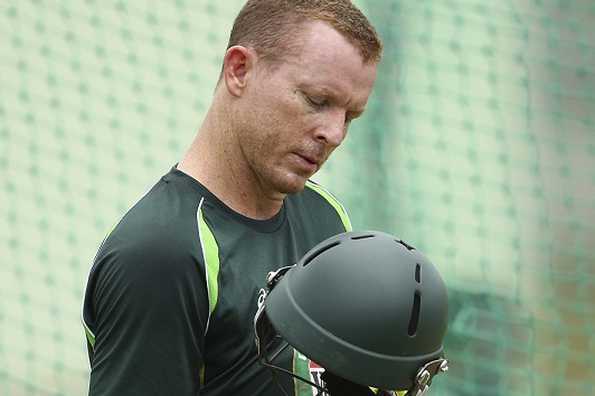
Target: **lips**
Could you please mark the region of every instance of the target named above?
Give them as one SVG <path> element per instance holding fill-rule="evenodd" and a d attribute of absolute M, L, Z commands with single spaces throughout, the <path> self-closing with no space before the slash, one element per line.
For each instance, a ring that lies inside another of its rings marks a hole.
<path fill-rule="evenodd" d="M 320 157 L 308 153 L 298 152 L 300 153 L 295 152 L 294 154 L 298 160 L 299 167 L 306 173 L 312 174 L 318 170 L 319 166 L 322 162 Z"/>
<path fill-rule="evenodd" d="M 301 157 L 307 161 L 315 165 L 319 165 L 320 161 L 321 160 L 317 157 L 316 156 L 302 153 L 297 153 L 297 155 Z"/>

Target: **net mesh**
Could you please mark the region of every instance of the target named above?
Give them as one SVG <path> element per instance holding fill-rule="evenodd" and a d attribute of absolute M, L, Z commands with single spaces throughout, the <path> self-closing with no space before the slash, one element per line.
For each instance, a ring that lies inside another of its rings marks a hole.
<path fill-rule="evenodd" d="M 382 229 L 396 234 L 423 251 L 438 265 L 449 286 L 450 324 L 445 350 L 452 361 L 449 374 L 438 379 L 433 395 L 530 395 L 595 394 L 595 252 L 595 43 L 595 3 L 589 0 L 561 1 L 548 0 L 488 2 L 477 0 L 424 1 L 364 0 L 357 2 L 378 28 L 387 47 L 368 113 L 353 126 L 348 139 L 317 178 L 343 200 L 356 228 Z M 91 261 L 104 234 L 138 197 L 179 159 L 190 142 L 210 102 L 230 27 L 242 1 L 172 1 L 150 6 L 143 2 L 55 2 L 33 0 L 0 3 L 0 326 L 0 395 L 74 395 L 86 392 L 89 371 L 79 314 L 83 291 Z"/>

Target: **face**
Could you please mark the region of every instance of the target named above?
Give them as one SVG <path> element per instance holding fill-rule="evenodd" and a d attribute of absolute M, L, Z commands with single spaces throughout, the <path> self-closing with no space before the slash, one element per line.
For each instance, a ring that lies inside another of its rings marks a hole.
<path fill-rule="evenodd" d="M 297 39 L 302 43 L 296 55 L 284 60 L 272 70 L 261 63 L 255 62 L 254 70 L 248 72 L 246 89 L 238 103 L 238 115 L 237 136 L 245 161 L 263 189 L 276 194 L 294 193 L 302 190 L 307 179 L 320 169 L 330 155 L 345 139 L 350 122 L 362 114 L 376 78 L 376 63 L 364 64 L 358 50 L 339 33 L 323 22 L 311 22 L 304 25 Z"/>

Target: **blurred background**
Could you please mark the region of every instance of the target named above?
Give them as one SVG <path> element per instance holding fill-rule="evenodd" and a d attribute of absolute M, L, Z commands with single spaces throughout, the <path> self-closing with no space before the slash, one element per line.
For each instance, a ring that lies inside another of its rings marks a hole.
<path fill-rule="evenodd" d="M 449 286 L 450 324 L 445 351 L 452 362 L 449 375 L 437 378 L 433 395 L 595 395 L 595 3 L 591 0 L 515 0 L 492 2 L 477 0 L 357 0 L 385 40 L 385 56 L 367 114 L 352 127 L 348 140 L 316 178 L 344 201 L 356 229 L 380 229 L 394 233 L 426 253 L 438 265 Z M 89 370 L 79 310 L 90 264 L 105 233 L 150 186 L 178 160 L 194 136 L 211 99 L 231 25 L 243 2 L 239 0 L 116 1 L 0 1 L 0 395 L 85 395 Z"/>

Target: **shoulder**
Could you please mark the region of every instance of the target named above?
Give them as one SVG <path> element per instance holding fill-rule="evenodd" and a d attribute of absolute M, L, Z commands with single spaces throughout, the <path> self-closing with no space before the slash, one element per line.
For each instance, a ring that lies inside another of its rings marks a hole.
<path fill-rule="evenodd" d="M 167 186 L 158 185 L 129 210 L 115 226 L 106 238 L 99 252 L 104 254 L 117 253 L 120 257 L 125 258 L 132 263 L 139 263 L 150 262 L 168 257 L 182 257 L 191 251 L 199 247 L 198 240 L 197 213 L 201 197 L 192 197 L 192 199 L 179 195 L 173 195 Z"/>
<path fill-rule="evenodd" d="M 204 320 L 209 306 L 202 250 L 199 236 L 198 217 L 201 194 L 175 181 L 161 179 L 118 221 L 102 242 L 93 261 L 88 278 L 83 303 L 82 320 L 91 336 L 101 321 L 109 321 L 118 312 L 154 312 L 166 318 L 165 312 L 174 311 L 176 306 L 188 307 Z"/>
<path fill-rule="evenodd" d="M 352 227 L 350 219 L 346 209 L 336 196 L 327 189 L 321 185 L 311 180 L 307 180 L 305 190 L 310 192 L 310 194 L 317 197 L 321 201 L 325 204 L 331 207 L 334 211 L 340 218 L 344 226 L 346 231 L 351 231 Z"/>
<path fill-rule="evenodd" d="M 154 293 L 168 287 L 175 287 L 181 283 L 196 282 L 201 283 L 202 252 L 199 235 L 198 218 L 200 196 L 193 194 L 185 194 L 167 183 L 159 182 L 130 209 L 106 236 L 97 253 L 90 271 L 88 287 L 93 290 L 94 297 L 98 300 L 110 290 L 137 290 L 146 292 L 155 287 Z"/>
<path fill-rule="evenodd" d="M 158 219 L 138 219 L 139 214 L 133 208 L 120 222 L 106 238 L 97 253 L 89 274 L 83 304 L 83 321 L 91 332 L 97 331 L 99 323 L 111 320 L 117 313 L 141 311 L 157 313 L 166 318 L 165 311 L 176 309 L 180 305 L 196 311 L 198 316 L 205 318 L 209 308 L 207 287 L 200 245 L 196 226 L 191 230 L 184 231 L 185 223 L 175 220 L 163 222 Z"/>
<path fill-rule="evenodd" d="M 293 198 L 297 201 L 301 201 L 307 211 L 315 218 L 336 217 L 342 225 L 341 228 L 346 231 L 350 231 L 352 227 L 348 212 L 338 198 L 323 186 L 311 180 L 308 180 L 303 191 Z"/>

